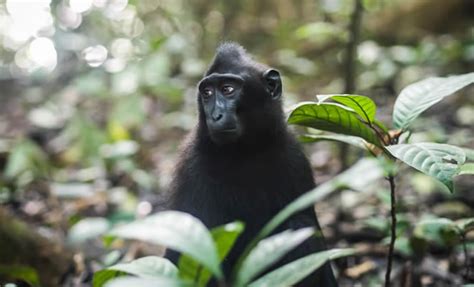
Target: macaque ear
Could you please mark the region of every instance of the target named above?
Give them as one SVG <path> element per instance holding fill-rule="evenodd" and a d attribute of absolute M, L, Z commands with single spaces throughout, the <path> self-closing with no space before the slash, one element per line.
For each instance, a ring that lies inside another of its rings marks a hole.
<path fill-rule="evenodd" d="M 264 72 L 263 76 L 265 81 L 267 90 L 273 99 L 276 100 L 280 98 L 282 93 L 282 85 L 280 75 L 278 71 L 274 69 L 268 69 L 268 70 Z"/>

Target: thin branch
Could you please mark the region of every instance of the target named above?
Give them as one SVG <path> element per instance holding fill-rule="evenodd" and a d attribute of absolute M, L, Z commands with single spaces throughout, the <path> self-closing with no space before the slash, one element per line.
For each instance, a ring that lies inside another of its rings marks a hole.
<path fill-rule="evenodd" d="M 353 12 L 351 16 L 351 21 L 349 29 L 349 41 L 347 47 L 345 66 L 345 86 L 344 93 L 349 94 L 354 93 L 355 89 L 355 74 L 356 66 L 357 48 L 360 38 L 360 32 L 363 9 L 362 0 L 354 0 L 354 7 Z"/>
<path fill-rule="evenodd" d="M 390 185 L 391 205 L 391 237 L 388 256 L 387 259 L 387 267 L 385 277 L 385 287 L 390 287 L 390 281 L 393 257 L 394 249 L 396 238 L 396 226 L 397 222 L 396 213 L 396 203 L 395 184 L 395 180 L 394 175 L 390 174 L 388 180 Z"/>

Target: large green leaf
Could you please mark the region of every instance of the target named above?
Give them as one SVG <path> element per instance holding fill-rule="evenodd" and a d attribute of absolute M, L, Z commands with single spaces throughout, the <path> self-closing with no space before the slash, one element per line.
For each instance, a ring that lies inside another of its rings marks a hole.
<path fill-rule="evenodd" d="M 110 228 L 110 223 L 107 219 L 100 217 L 95 217 L 93 218 L 85 218 L 79 221 L 70 228 L 68 234 L 67 238 L 70 243 L 75 244 L 79 244 L 84 242 L 90 239 L 95 238 L 107 232 Z"/>
<path fill-rule="evenodd" d="M 214 228 L 211 231 L 212 236 L 215 243 L 217 247 L 219 259 L 222 261 L 227 255 L 232 248 L 235 242 L 240 235 L 244 230 L 244 224 L 241 222 L 234 222 L 225 225 Z"/>
<path fill-rule="evenodd" d="M 208 268 L 219 280 L 223 275 L 219 265 L 219 261 L 216 247 L 209 232 L 201 221 L 194 217 L 185 213 L 174 211 L 165 211 L 149 217 L 117 228 L 110 233 L 112 235 L 129 239 L 135 239 L 163 245 L 167 246 L 178 251 L 189 255 Z"/>
<path fill-rule="evenodd" d="M 440 101 L 444 98 L 451 95 L 466 86 L 474 82 L 474 73 L 445 77 L 444 78 L 440 77 L 429 78 L 410 85 L 403 89 L 395 102 L 393 116 L 393 124 L 395 128 L 406 130 L 410 125 L 414 119 L 424 111 Z"/>
<path fill-rule="evenodd" d="M 334 249 L 332 250 L 324 251 L 309 255 L 289 263 L 267 274 L 247 286 L 250 287 L 279 287 L 292 286 L 300 281 L 312 273 L 319 268 L 329 260 L 347 256 L 354 254 L 354 250 L 350 249 Z"/>
<path fill-rule="evenodd" d="M 190 283 L 181 281 L 180 279 L 174 278 L 162 278 L 158 279 L 156 278 L 150 279 L 152 278 L 144 278 L 132 277 L 129 276 L 117 278 L 108 282 L 103 286 L 108 287 L 149 287 L 155 287 L 159 286 L 174 287 L 189 287 L 194 286 Z"/>
<path fill-rule="evenodd" d="M 244 229 L 244 224 L 240 222 L 234 222 L 225 225 L 217 227 L 211 230 L 211 234 L 216 245 L 218 253 L 219 259 L 221 261 L 225 258 L 237 239 Z M 187 279 L 194 282 L 199 286 L 206 286 L 211 277 L 211 273 L 195 260 L 188 256 L 182 255 L 179 260 L 178 266 L 180 278 Z"/>
<path fill-rule="evenodd" d="M 310 143 L 320 141 L 322 140 L 335 141 L 346 143 L 363 149 L 366 149 L 366 141 L 360 137 L 344 135 L 330 134 L 306 134 L 304 135 L 299 137 L 299 140 L 304 143 Z"/>
<path fill-rule="evenodd" d="M 341 94 L 337 94 L 335 95 L 318 95 L 319 103 L 328 100 L 326 99 L 331 99 L 345 106 L 350 108 L 366 122 L 371 124 L 375 120 L 376 110 L 376 106 L 374 102 L 368 97 L 359 95 Z"/>
<path fill-rule="evenodd" d="M 243 261 L 239 269 L 236 278 L 236 286 L 246 286 L 254 277 L 280 259 L 290 251 L 314 234 L 314 229 L 310 227 L 308 228 L 304 228 L 296 231 L 288 230 L 285 231 L 260 241 L 250 252 L 247 257 Z"/>
<path fill-rule="evenodd" d="M 388 146 L 387 148 L 393 156 L 394 156 L 405 163 L 423 172 L 424 173 L 437 179 L 447 186 L 452 193 L 453 190 L 453 183 L 452 178 L 459 173 L 459 167 L 464 163 L 466 159 L 464 151 L 458 147 L 445 144 L 427 143 L 416 143 L 414 144 L 403 144 Z"/>
<path fill-rule="evenodd" d="M 107 268 L 107 269 L 114 270 L 122 271 L 139 277 L 148 277 L 152 278 L 166 276 L 164 277 L 177 278 L 178 276 L 178 270 L 172 262 L 165 258 L 157 256 L 149 256 L 137 259 L 129 263 L 123 263 L 117 264 Z"/>
<path fill-rule="evenodd" d="M 355 114 L 353 110 L 337 103 L 325 103 L 303 102 L 295 107 L 288 118 L 288 124 L 295 124 L 322 130 L 343 134 L 361 137 L 370 143 L 381 146 L 380 142 L 377 137 L 374 131 L 364 124 Z"/>
<path fill-rule="evenodd" d="M 390 133 L 389 132 L 389 130 L 385 125 L 385 124 L 377 119 L 374 119 L 374 122 L 373 122 L 375 126 L 376 126 L 386 134 Z"/>
<path fill-rule="evenodd" d="M 120 277 L 126 274 L 134 275 L 143 278 L 159 279 L 168 278 L 178 278 L 178 271 L 175 265 L 165 258 L 154 256 L 148 256 L 133 261 L 129 263 L 125 263 L 117 264 L 95 273 L 93 280 L 93 287 L 102 287 L 105 283 L 114 278 Z"/>
<path fill-rule="evenodd" d="M 474 161 L 474 150 L 472 149 L 466 148 L 462 148 L 466 155 L 466 160 L 469 161 Z"/>
<path fill-rule="evenodd" d="M 415 237 L 423 239 L 427 241 L 435 243 L 442 246 L 452 246 L 459 237 L 459 230 L 456 228 L 456 224 L 452 220 L 445 218 L 432 218 L 422 220 L 416 224 L 413 232 Z"/>
<path fill-rule="evenodd" d="M 474 163 L 466 163 L 460 166 L 458 175 L 474 175 Z"/>

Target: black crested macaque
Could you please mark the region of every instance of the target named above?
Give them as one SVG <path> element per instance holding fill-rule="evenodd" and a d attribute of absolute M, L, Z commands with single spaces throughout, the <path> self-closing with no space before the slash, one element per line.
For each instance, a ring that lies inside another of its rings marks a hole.
<path fill-rule="evenodd" d="M 240 45 L 233 43 L 224 43 L 219 46 L 214 59 L 203 79 L 199 82 L 197 99 L 199 111 L 199 119 L 196 127 L 189 136 L 182 152 L 171 188 L 171 209 L 189 213 L 203 221 L 206 226 L 210 228 L 237 220 L 243 221 L 246 225 L 245 230 L 223 263 L 224 272 L 228 278 L 233 267 L 245 247 L 264 225 L 278 212 L 297 197 L 315 187 L 312 171 L 309 163 L 295 138 L 288 131 L 282 106 L 282 85 L 279 72 L 253 60 Z M 288 220 L 275 232 L 312 226 L 320 230 L 313 208 L 309 208 Z M 321 286 L 326 287 L 337 286 L 330 264 L 327 264 L 296 286 Z M 325 249 L 324 239 L 316 236 L 309 239 L 283 259 L 278 266 L 306 255 Z M 170 251 L 166 256 L 176 262 L 177 254 Z"/>

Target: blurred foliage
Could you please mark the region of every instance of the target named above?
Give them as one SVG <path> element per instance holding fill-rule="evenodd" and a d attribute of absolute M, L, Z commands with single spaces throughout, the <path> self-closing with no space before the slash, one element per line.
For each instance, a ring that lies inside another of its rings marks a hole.
<path fill-rule="evenodd" d="M 97 238 L 115 224 L 143 217 L 162 208 L 165 198 L 162 194 L 170 180 L 179 140 L 196 124 L 195 84 L 203 73 L 219 42 L 229 40 L 240 42 L 258 59 L 280 70 L 284 77 L 285 107 L 302 100 L 313 100 L 316 94 L 337 94 L 343 92 L 347 45 L 350 40 L 350 21 L 354 0 L 241 1 L 135 0 L 5 0 L 0 2 L 0 185 L 0 202 L 13 213 L 40 228 L 43 233 L 79 247 L 76 273 L 71 273 L 63 286 L 75 286 L 71 281 L 86 281 L 87 273 L 106 262 L 107 244 Z M 360 42 L 357 47 L 356 94 L 368 95 L 378 106 L 377 118 L 387 125 L 396 95 L 408 84 L 428 77 L 467 73 L 474 70 L 474 6 L 471 0 L 364 0 Z M 345 247 L 349 243 L 367 244 L 374 250 L 373 242 L 382 243 L 389 230 L 385 218 L 389 205 L 387 193 L 382 184 L 368 184 L 361 176 L 353 176 L 354 182 L 365 188 L 350 187 L 324 202 L 318 203 L 321 223 L 331 246 Z M 460 176 L 456 183 L 460 190 L 454 195 L 447 194 L 439 184 L 419 174 L 398 183 L 400 192 L 399 209 L 406 217 L 405 240 L 398 240 L 400 254 L 411 260 L 419 260 L 402 247 L 409 241 L 418 240 L 414 233 L 422 216 L 430 215 L 455 221 L 473 216 L 472 178 Z M 473 148 L 474 100 L 471 87 L 431 109 L 413 124 L 412 142 L 429 141 Z M 334 177 L 343 166 L 332 143 L 319 142 L 306 148 L 320 183 Z M 420 267 L 429 280 L 452 284 L 467 278 L 462 248 L 448 254 L 441 248 L 442 259 L 424 256 L 426 264 L 436 259 L 438 270 L 455 270 L 440 281 L 422 263 Z M 358 281 L 365 286 L 378 286 L 378 274 L 371 269 L 350 269 L 378 260 L 373 257 L 363 257 L 354 262 L 340 263 L 342 283 Z M 125 259 L 155 252 L 145 246 L 131 248 L 115 243 Z M 358 150 L 348 149 L 348 160 L 354 162 L 361 156 Z M 472 233 L 466 233 L 468 253 L 473 254 Z M 426 247 L 439 255 L 440 248 L 437 244 Z M 0 264 L 10 264 L 9 258 L 2 258 Z M 449 259 L 449 269 L 442 262 Z M 371 168 L 364 171 L 370 178 Z"/>

